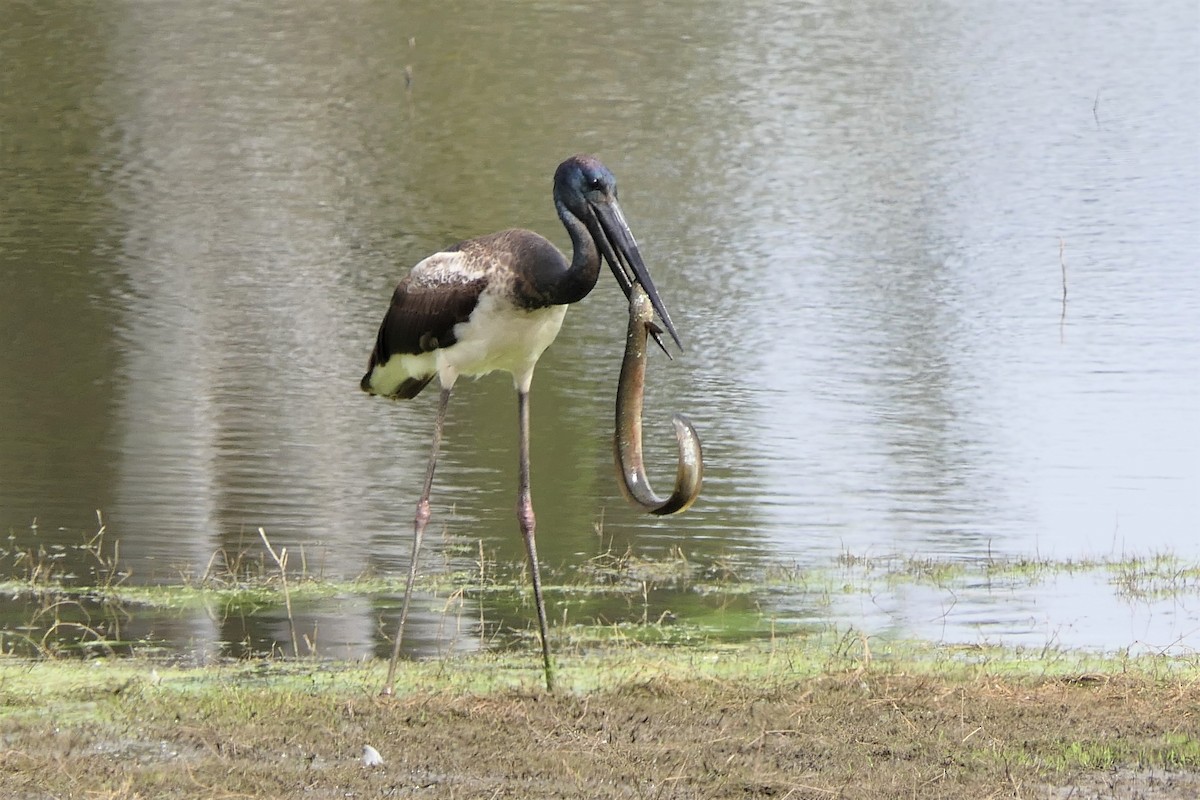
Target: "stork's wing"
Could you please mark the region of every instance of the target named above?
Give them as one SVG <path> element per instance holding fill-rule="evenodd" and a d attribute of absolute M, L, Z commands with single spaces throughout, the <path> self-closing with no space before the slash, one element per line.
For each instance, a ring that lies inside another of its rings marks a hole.
<path fill-rule="evenodd" d="M 363 390 L 406 399 L 416 396 L 433 378 L 433 374 L 411 375 L 395 388 L 372 387 L 371 378 L 376 368 L 387 364 L 393 356 L 408 354 L 415 355 L 450 346 L 456 342 L 454 327 L 470 317 L 487 282 L 484 278 L 432 282 L 411 274 L 397 285 L 388 310 L 380 327 L 362 384 Z"/>
<path fill-rule="evenodd" d="M 444 283 L 433 287 L 416 285 L 406 279 L 396 287 L 391 303 L 381 326 L 372 358 L 379 364 L 395 353 L 418 354 L 455 344 L 454 326 L 467 320 L 474 309 L 487 281 L 481 280 L 456 283 Z"/>

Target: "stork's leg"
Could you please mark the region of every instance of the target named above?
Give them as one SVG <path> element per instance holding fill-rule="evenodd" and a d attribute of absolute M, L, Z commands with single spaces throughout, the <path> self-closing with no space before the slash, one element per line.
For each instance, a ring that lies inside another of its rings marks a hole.
<path fill-rule="evenodd" d="M 421 497 L 418 503 L 414 520 L 414 533 L 409 572 L 399 621 L 385 685 L 381 693 L 387 697 L 394 693 L 394 679 L 401 648 L 402 638 L 408 613 L 417 570 L 419 552 L 424 531 L 430 517 L 430 506 L 429 501 L 451 389 L 443 386 L 440 393 L 431 451 Z"/>
<path fill-rule="evenodd" d="M 546 685 L 548 691 L 554 690 L 548 636 L 547 619 L 542 590 L 535 539 L 535 519 L 530 493 L 529 422 L 528 391 L 518 390 L 519 434 L 519 480 L 517 510 L 518 520 L 525 544 L 530 566 L 539 625 Z"/>

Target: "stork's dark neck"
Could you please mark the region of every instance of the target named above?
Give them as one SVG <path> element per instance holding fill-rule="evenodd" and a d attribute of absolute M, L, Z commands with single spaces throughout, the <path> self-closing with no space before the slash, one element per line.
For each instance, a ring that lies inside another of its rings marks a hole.
<path fill-rule="evenodd" d="M 561 200 L 555 197 L 555 204 L 558 215 L 569 233 L 572 244 L 572 255 L 570 265 L 566 272 L 562 273 L 551 290 L 554 304 L 568 304 L 578 302 L 588 295 L 596 285 L 600 271 L 601 257 L 592 235 L 585 224 L 576 216 L 568 210 Z"/>

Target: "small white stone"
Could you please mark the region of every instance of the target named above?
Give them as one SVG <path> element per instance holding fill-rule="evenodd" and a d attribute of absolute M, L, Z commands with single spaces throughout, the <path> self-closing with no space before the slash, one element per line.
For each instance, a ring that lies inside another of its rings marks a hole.
<path fill-rule="evenodd" d="M 370 745 L 364 745 L 362 753 L 362 762 L 365 767 L 373 767 L 382 766 L 384 762 L 380 754 L 375 748 Z"/>

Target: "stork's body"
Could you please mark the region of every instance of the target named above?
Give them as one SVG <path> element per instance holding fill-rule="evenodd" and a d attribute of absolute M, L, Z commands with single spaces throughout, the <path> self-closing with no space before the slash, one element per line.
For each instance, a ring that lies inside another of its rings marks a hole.
<path fill-rule="evenodd" d="M 512 230 L 473 239 L 420 261 L 397 287 L 381 329 L 362 388 L 370 393 L 405 399 L 413 397 L 436 375 L 443 388 L 451 388 L 459 375 L 476 376 L 499 370 L 511 373 L 518 391 L 528 391 L 534 365 L 559 332 L 568 304 L 582 298 L 558 297 L 537 291 L 537 282 L 528 276 L 565 274 L 571 267 L 563 256 L 548 240 L 529 230 Z M 587 290 L 594 286 L 599 273 L 598 255 Z"/>
<path fill-rule="evenodd" d="M 421 538 L 430 515 L 429 500 L 450 393 L 459 375 L 476 376 L 499 370 L 511 373 L 518 396 L 519 438 L 519 472 L 517 514 L 529 560 L 539 623 L 547 688 L 553 688 L 546 619 L 535 542 L 535 522 L 529 488 L 529 390 L 536 361 L 558 334 L 568 305 L 584 298 L 597 284 L 602 258 L 608 262 L 627 296 L 634 281 L 645 289 L 670 335 L 679 341 L 617 204 L 615 178 L 600 162 L 584 155 L 564 160 L 554 175 L 554 200 L 559 216 L 571 237 L 573 250 L 570 262 L 548 240 L 528 230 L 510 230 L 468 240 L 421 260 L 395 289 L 360 386 L 369 393 L 399 399 L 412 399 L 436 376 L 441 387 L 431 455 L 414 522 L 414 536 L 409 575 L 385 691 L 390 694 L 417 567 Z"/>

